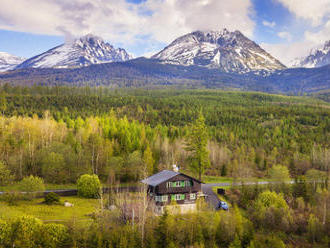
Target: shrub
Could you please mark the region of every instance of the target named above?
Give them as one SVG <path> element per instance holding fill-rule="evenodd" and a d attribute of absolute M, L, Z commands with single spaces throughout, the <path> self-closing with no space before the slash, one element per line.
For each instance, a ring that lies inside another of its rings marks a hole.
<path fill-rule="evenodd" d="M 28 192 L 41 192 L 45 190 L 45 187 L 44 182 L 42 178 L 36 177 L 31 175 L 31 176 L 23 178 L 19 184 L 19 188 L 21 191 Z"/>
<path fill-rule="evenodd" d="M 71 247 L 70 243 L 71 241 L 68 231 L 67 227 L 61 224 L 55 224 L 51 223 L 53 224 L 45 224 L 44 223 L 42 232 L 43 236 L 41 244 L 42 242 L 44 246 L 45 247 Z"/>
<path fill-rule="evenodd" d="M 78 195 L 82 197 L 89 198 L 98 198 L 100 195 L 100 191 L 101 185 L 99 179 L 97 175 L 91 175 L 85 174 L 80 177 L 77 182 Z"/>
<path fill-rule="evenodd" d="M 53 192 L 51 192 L 47 194 L 44 199 L 44 203 L 48 204 L 49 205 L 56 204 L 60 203 L 60 196 L 57 194 Z"/>
<path fill-rule="evenodd" d="M 23 178 L 19 184 L 19 190 L 27 193 L 27 198 L 30 199 L 34 197 L 39 194 L 45 190 L 45 187 L 43 179 L 38 177 L 35 177 L 31 175 L 31 176 Z"/>
<path fill-rule="evenodd" d="M 283 241 L 279 238 L 275 236 L 261 235 L 257 236 L 251 242 L 248 248 L 262 248 L 266 247 L 277 248 L 285 248 L 286 246 Z"/>
<path fill-rule="evenodd" d="M 282 194 L 277 194 L 276 192 L 267 191 L 260 193 L 254 205 L 254 208 L 250 209 L 253 215 L 253 218 L 260 227 L 267 229 L 276 230 L 280 230 L 284 231 L 288 229 L 289 226 L 292 222 L 292 218 L 289 207 L 284 199 Z"/>
<path fill-rule="evenodd" d="M 28 216 L 23 216 L 16 219 L 16 220 L 11 223 L 12 229 L 11 237 L 12 241 L 12 247 L 24 247 L 28 248 L 37 247 L 38 239 L 39 236 L 40 238 L 40 232 L 42 228 L 42 224 L 41 220 Z"/>
<path fill-rule="evenodd" d="M 22 194 L 21 194 L 18 192 L 13 191 L 11 192 L 7 192 L 3 194 L 0 198 L 0 200 L 2 200 L 8 203 L 8 205 L 13 206 L 18 205 L 18 201 L 21 200 L 23 200 Z"/>
<path fill-rule="evenodd" d="M 40 220 L 33 217 L 26 216 L 22 216 L 16 219 L 4 221 L 0 219 L 0 247 L 22 247 L 26 248 L 47 247 L 51 248 L 60 247 L 72 247 L 71 241 L 68 230 L 64 225 L 60 224 L 43 224 Z"/>
<path fill-rule="evenodd" d="M 10 245 L 10 238 L 11 228 L 9 224 L 5 221 L 0 219 L 0 247 L 9 247 Z"/>
<path fill-rule="evenodd" d="M 0 161 L 0 186 L 3 186 L 9 184 L 12 180 L 13 178 L 11 174 L 10 170 L 8 170 L 4 164 Z"/>

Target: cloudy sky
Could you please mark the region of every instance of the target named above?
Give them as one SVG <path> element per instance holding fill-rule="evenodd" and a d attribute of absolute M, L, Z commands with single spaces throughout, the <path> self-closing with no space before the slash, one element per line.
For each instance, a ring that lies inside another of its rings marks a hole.
<path fill-rule="evenodd" d="M 30 57 L 40 53 L 64 42 L 89 33 L 100 36 L 115 46 L 124 48 L 135 56 L 149 55 L 161 49 L 170 42 L 177 37 L 195 30 L 218 30 L 224 28 L 231 30 L 239 30 L 262 46 L 266 50 L 286 64 L 295 57 L 304 55 L 313 47 L 321 44 L 330 39 L 330 0 L 13 0 L 0 0 L 0 51 L 8 52 L 17 56 Z"/>

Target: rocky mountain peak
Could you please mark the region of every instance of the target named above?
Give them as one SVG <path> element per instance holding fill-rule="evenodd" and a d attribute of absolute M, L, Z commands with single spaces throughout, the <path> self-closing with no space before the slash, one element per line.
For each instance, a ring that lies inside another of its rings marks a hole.
<path fill-rule="evenodd" d="M 101 38 L 91 34 L 86 35 L 81 37 L 74 40 L 53 48 L 44 53 L 43 53 L 25 61 L 21 64 L 16 67 L 17 69 L 24 68 L 52 68 L 50 67 L 63 68 L 87 66 L 92 64 L 96 64 L 114 62 L 121 62 L 126 61 L 133 58 L 125 50 L 121 48 L 114 48 L 111 44 L 107 43 Z"/>
<path fill-rule="evenodd" d="M 290 64 L 294 67 L 303 67 L 310 68 L 321 67 L 330 64 L 330 40 L 328 41 L 327 41 L 321 46 L 312 49 L 308 55 L 303 57 L 294 59 Z"/>
<path fill-rule="evenodd" d="M 217 31 L 196 31 L 185 35 L 178 38 L 160 52 L 151 57 L 160 60 L 165 63 L 169 63 L 183 65 L 194 65 L 212 68 L 218 68 L 224 71 L 229 72 L 246 73 L 246 72 L 262 70 L 269 71 L 286 68 L 286 67 L 265 51 L 254 42 L 250 40 L 237 30 L 233 32 L 226 29 L 224 29 Z"/>
<path fill-rule="evenodd" d="M 12 55 L 8 53 L 4 52 L 0 52 L 0 72 L 10 70 L 14 68 L 16 66 L 21 63 L 26 59 L 24 58 Z"/>

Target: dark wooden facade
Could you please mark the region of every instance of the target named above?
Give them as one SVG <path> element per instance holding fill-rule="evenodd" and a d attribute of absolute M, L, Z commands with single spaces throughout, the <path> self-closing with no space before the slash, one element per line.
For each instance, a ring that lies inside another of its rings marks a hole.
<path fill-rule="evenodd" d="M 200 191 L 201 193 L 201 182 L 193 178 L 182 173 L 178 173 L 178 174 L 166 180 L 160 182 L 156 185 L 148 185 L 148 195 L 150 199 L 154 201 L 156 205 L 161 206 L 171 204 L 174 200 L 178 204 L 192 204 L 196 203 L 196 200 Z M 177 185 L 179 186 L 172 186 Z"/>

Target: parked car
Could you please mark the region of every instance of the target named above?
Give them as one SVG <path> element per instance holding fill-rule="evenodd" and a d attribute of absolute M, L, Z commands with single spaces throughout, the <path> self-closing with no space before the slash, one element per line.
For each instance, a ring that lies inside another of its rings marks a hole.
<path fill-rule="evenodd" d="M 225 210 L 225 211 L 229 210 L 228 204 L 227 203 L 223 201 L 219 201 L 218 208 L 219 209 Z"/>

